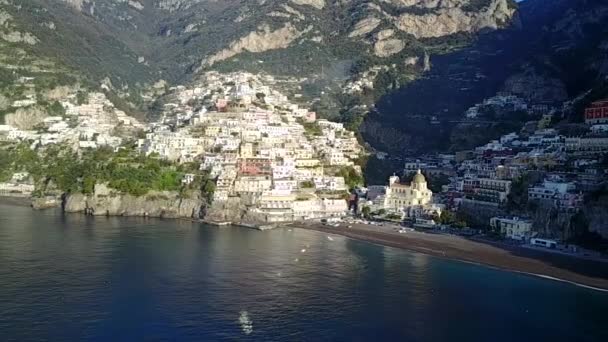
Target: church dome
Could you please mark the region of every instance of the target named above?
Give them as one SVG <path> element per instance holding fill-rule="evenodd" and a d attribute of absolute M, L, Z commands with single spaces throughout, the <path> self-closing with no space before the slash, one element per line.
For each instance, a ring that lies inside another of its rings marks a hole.
<path fill-rule="evenodd" d="M 424 176 L 421 172 L 421 170 L 419 169 L 414 177 L 412 182 L 418 184 L 422 183 L 426 183 L 426 180 Z"/>

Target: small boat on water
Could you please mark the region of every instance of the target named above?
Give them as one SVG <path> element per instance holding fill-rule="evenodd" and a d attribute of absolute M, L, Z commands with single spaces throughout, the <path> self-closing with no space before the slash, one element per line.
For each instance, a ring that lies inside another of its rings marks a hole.
<path fill-rule="evenodd" d="M 240 314 L 239 318 L 239 322 L 241 326 L 241 330 L 242 330 L 244 334 L 248 335 L 252 333 L 253 331 L 253 323 L 251 319 L 250 320 L 249 315 L 247 311 L 241 311 Z"/>

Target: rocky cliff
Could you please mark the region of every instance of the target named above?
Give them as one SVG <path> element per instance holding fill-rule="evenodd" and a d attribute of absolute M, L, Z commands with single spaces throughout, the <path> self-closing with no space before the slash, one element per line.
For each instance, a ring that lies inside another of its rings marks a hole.
<path fill-rule="evenodd" d="M 79 212 L 96 216 L 133 216 L 167 218 L 185 218 L 200 219 L 204 217 L 206 212 L 207 204 L 205 200 L 201 198 L 181 198 L 177 192 L 151 192 L 146 195 L 138 197 L 126 194 L 120 194 L 110 189 L 103 185 L 97 185 L 93 194 L 88 195 L 82 194 L 70 194 L 66 196 L 63 205 L 64 211 L 72 213 Z"/>

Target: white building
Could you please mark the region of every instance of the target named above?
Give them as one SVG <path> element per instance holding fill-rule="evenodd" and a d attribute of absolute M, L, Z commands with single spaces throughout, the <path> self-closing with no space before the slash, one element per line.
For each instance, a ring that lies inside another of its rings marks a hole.
<path fill-rule="evenodd" d="M 530 238 L 532 234 L 532 221 L 528 220 L 521 219 L 517 217 L 509 218 L 497 217 L 493 217 L 490 221 L 490 225 L 493 229 L 500 230 L 501 234 L 510 239 L 522 241 L 526 240 Z"/>

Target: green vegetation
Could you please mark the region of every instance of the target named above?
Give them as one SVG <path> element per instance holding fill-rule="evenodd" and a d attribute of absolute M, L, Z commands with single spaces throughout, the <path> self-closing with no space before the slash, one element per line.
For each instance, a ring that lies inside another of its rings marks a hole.
<path fill-rule="evenodd" d="M 403 218 L 399 215 L 395 214 L 390 214 L 386 216 L 386 219 L 394 221 L 401 221 L 402 219 Z"/>
<path fill-rule="evenodd" d="M 478 12 L 488 8 L 489 6 L 492 2 L 492 0 L 470 0 L 468 4 L 465 5 L 461 8 L 465 11 L 472 12 Z"/>
<path fill-rule="evenodd" d="M 449 225 L 456 228 L 463 228 L 467 226 L 465 219 L 460 215 L 458 213 L 454 213 L 448 210 L 443 210 L 440 215 L 436 215 L 432 218 L 435 222 L 443 225 Z"/>
<path fill-rule="evenodd" d="M 376 211 L 371 214 L 377 216 L 382 216 L 386 214 L 387 211 L 384 209 L 380 209 Z"/>
<path fill-rule="evenodd" d="M 346 166 L 339 169 L 338 176 L 344 177 L 345 183 L 349 189 L 352 189 L 364 185 L 364 178 L 354 167 L 350 166 Z"/>
<path fill-rule="evenodd" d="M 511 186 L 511 190 L 508 196 L 507 201 L 507 208 L 512 211 L 524 208 L 529 207 L 528 198 L 528 189 L 533 183 L 528 175 L 524 174 L 516 179 L 514 179 Z"/>
<path fill-rule="evenodd" d="M 307 122 L 299 118 L 298 117 L 297 122 L 302 125 L 304 129 L 306 134 L 310 136 L 320 136 L 322 135 L 322 131 L 318 123 L 314 122 Z"/>
<path fill-rule="evenodd" d="M 370 218 L 369 217 L 371 213 L 371 208 L 368 206 L 363 206 L 362 210 L 361 211 L 362 215 L 366 218 Z"/>
<path fill-rule="evenodd" d="M 301 182 L 300 183 L 300 187 L 303 188 L 315 188 L 315 184 L 311 181 L 303 181 Z"/>
<path fill-rule="evenodd" d="M 139 196 L 144 195 L 151 190 L 164 191 L 179 191 L 184 195 L 199 189 L 210 199 L 214 191 L 213 182 L 207 178 L 207 174 L 201 174 L 195 164 L 183 164 L 179 165 L 150 156 L 145 156 L 139 153 L 131 146 L 125 146 L 116 153 L 107 147 L 83 152 L 80 156 L 65 146 L 53 146 L 43 151 L 33 151 L 25 144 L 3 146 L 0 150 L 0 180 L 8 178 L 15 172 L 29 172 L 35 181 L 37 194 L 43 194 L 48 191 L 57 190 L 67 193 L 74 193 L 81 192 L 87 194 L 92 193 L 96 184 L 107 183 L 109 187 L 123 193 Z M 187 186 L 182 185 L 181 180 L 185 173 L 191 173 L 197 175 L 194 182 Z"/>
<path fill-rule="evenodd" d="M 79 91 L 76 96 L 77 104 L 80 105 L 87 104 L 88 102 L 88 93 L 81 91 Z"/>
<path fill-rule="evenodd" d="M 448 175 L 442 174 L 439 174 L 435 175 L 425 175 L 426 177 L 428 186 L 430 190 L 434 193 L 441 193 L 442 191 L 443 186 L 446 185 L 450 184 L 450 179 Z"/>

